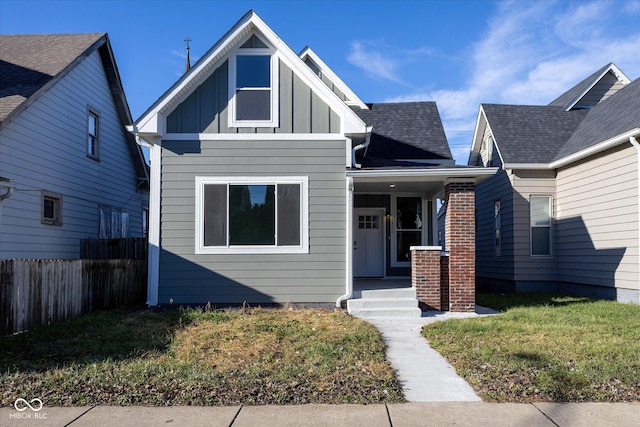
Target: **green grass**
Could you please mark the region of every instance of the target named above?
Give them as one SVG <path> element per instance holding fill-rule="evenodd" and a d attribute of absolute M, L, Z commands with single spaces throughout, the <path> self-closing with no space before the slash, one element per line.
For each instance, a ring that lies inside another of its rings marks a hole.
<path fill-rule="evenodd" d="M 0 337 L 0 381 L 2 385 L 1 406 L 10 406 L 18 397 L 37 396 L 47 405 L 206 405 L 403 402 L 401 388 L 385 356 L 385 347 L 380 335 L 371 325 L 337 311 L 315 310 L 273 310 L 247 309 L 231 311 L 194 310 L 174 310 L 158 313 L 142 310 L 121 309 L 83 315 L 77 319 L 10 336 Z"/>
<path fill-rule="evenodd" d="M 472 386 L 484 400 L 503 402 L 562 401 L 640 401 L 640 306 L 592 299 L 544 294 L 478 294 L 476 303 L 504 312 L 498 316 L 452 320 L 429 325 L 423 329 L 423 334 L 434 348 L 441 353 Z"/>

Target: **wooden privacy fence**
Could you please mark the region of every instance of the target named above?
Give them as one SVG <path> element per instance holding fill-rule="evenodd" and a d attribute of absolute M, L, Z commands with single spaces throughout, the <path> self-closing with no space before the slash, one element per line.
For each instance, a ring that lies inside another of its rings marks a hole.
<path fill-rule="evenodd" d="M 88 311 L 132 304 L 141 304 L 145 302 L 146 292 L 147 262 L 143 260 L 117 259 L 85 260 L 33 260 L 14 259 L 0 261 L 0 333 L 5 334 L 21 331 L 60 320 L 69 319 Z"/>
<path fill-rule="evenodd" d="M 147 260 L 148 243 L 146 238 L 123 238 L 121 239 L 84 239 L 80 241 L 80 259 L 128 259 Z"/>

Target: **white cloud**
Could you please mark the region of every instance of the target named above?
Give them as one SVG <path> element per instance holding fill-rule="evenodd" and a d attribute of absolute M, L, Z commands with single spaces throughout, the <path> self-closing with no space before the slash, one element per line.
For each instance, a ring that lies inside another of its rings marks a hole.
<path fill-rule="evenodd" d="M 403 83 L 397 75 L 397 69 L 398 65 L 397 61 L 387 56 L 376 50 L 370 49 L 364 46 L 362 42 L 358 41 L 351 42 L 351 51 L 347 58 L 350 63 L 364 70 L 369 75 L 374 78 L 387 80 L 398 83 Z"/>
<path fill-rule="evenodd" d="M 488 32 L 473 47 L 467 73 L 470 77 L 467 83 L 457 88 L 420 91 L 393 98 L 388 101 L 407 101 L 430 100 L 437 102 L 457 163 L 466 162 L 467 154 L 458 151 L 464 145 L 468 151 L 479 103 L 530 104 L 546 104 L 607 63 L 614 62 L 632 79 L 640 76 L 640 28 L 629 23 L 626 27 L 619 21 L 634 13 L 636 24 L 640 10 L 640 2 L 625 2 L 627 11 L 621 11 L 621 2 L 536 2 L 514 1 L 499 4 L 495 15 L 488 22 Z M 463 130 L 468 133 L 452 132 Z"/>

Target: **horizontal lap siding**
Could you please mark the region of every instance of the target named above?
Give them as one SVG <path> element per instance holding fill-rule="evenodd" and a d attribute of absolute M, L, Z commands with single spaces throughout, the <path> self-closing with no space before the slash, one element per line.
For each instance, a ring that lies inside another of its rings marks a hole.
<path fill-rule="evenodd" d="M 556 266 L 556 252 L 553 244 L 558 241 L 553 225 L 551 233 L 552 243 L 552 257 L 532 257 L 530 245 L 530 210 L 529 201 L 531 195 L 551 195 L 553 199 L 553 205 L 556 206 L 555 185 L 555 171 L 544 170 L 540 171 L 514 171 L 511 178 L 515 192 L 513 204 L 514 216 L 514 269 L 516 281 L 540 282 L 556 280 L 555 270 Z"/>
<path fill-rule="evenodd" d="M 635 149 L 629 145 L 623 145 L 596 158 L 591 158 L 576 165 L 559 170 L 557 183 L 558 199 L 558 215 L 556 224 L 558 261 L 558 280 L 564 282 L 632 289 L 638 290 L 638 188 L 637 155 Z"/>
<path fill-rule="evenodd" d="M 205 141 L 185 144 L 198 146 L 198 150 L 186 153 L 180 150 L 185 141 L 164 141 L 163 145 L 162 168 L 161 247 L 159 297 L 160 304 L 172 299 L 177 303 L 240 303 L 333 302 L 344 292 L 345 280 L 346 197 L 344 171 L 344 141 Z M 309 176 L 309 254 L 195 255 L 195 180 L 195 176 Z"/>
<path fill-rule="evenodd" d="M 514 271 L 513 264 L 513 192 L 509 178 L 505 170 L 499 170 L 496 174 L 476 186 L 477 233 L 476 242 L 476 275 L 480 277 L 508 280 L 513 280 Z M 494 204 L 495 200 L 500 200 L 501 208 L 502 251 L 500 257 L 494 256 Z"/>
<path fill-rule="evenodd" d="M 99 54 L 95 51 L 34 103 L 16 117 L 0 131 L 0 176 L 11 179 L 17 186 L 14 194 L 3 202 L 0 226 L 0 258 L 37 258 L 66 259 L 79 257 L 79 239 L 98 238 L 98 205 L 102 204 L 123 209 L 129 212 L 131 237 L 142 236 L 142 209 L 147 207 L 148 194 L 137 190 L 137 176 L 121 123 L 116 111 Z M 41 223 L 41 190 L 62 194 L 63 203 L 62 226 L 45 225 Z M 86 157 L 86 137 L 87 105 L 100 112 L 100 163 Z"/>

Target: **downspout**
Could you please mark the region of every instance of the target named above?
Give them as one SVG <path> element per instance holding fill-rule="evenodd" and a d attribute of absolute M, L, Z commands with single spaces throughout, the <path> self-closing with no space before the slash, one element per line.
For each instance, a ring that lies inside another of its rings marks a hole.
<path fill-rule="evenodd" d="M 161 148 L 156 144 L 150 143 L 141 138 L 137 133 L 134 133 L 137 144 L 150 149 L 150 160 L 151 164 L 150 179 L 149 209 L 148 230 L 148 270 L 147 293 L 147 301 L 146 303 L 149 307 L 158 305 L 159 266 L 160 230 L 160 180 Z"/>
<path fill-rule="evenodd" d="M 346 206 L 346 251 L 345 258 L 346 262 L 345 285 L 346 289 L 345 294 L 339 297 L 336 302 L 336 307 L 340 308 L 343 301 L 350 299 L 353 295 L 353 269 L 352 262 L 353 250 L 352 246 L 353 236 L 353 177 L 347 177 L 346 182 L 346 191 L 347 195 Z"/>
<path fill-rule="evenodd" d="M 366 149 L 369 145 L 371 136 L 372 126 L 367 126 L 366 131 L 366 135 L 365 142 L 362 144 L 357 145 L 357 146 L 352 148 L 352 159 L 351 163 L 355 168 L 359 169 L 363 166 L 362 165 L 357 163 L 356 160 L 356 152 L 362 149 Z"/>
<path fill-rule="evenodd" d="M 638 186 L 638 220 L 639 224 L 638 231 L 639 229 L 638 238 L 638 248 L 640 251 L 640 144 L 635 136 L 630 136 L 629 141 L 634 148 L 636 149 L 638 161 L 637 159 Z M 638 272 L 640 278 L 640 262 L 639 260 Z M 640 296 L 639 294 L 639 298 L 638 303 L 640 303 Z M 640 288 L 639 293 L 640 293 Z"/>

